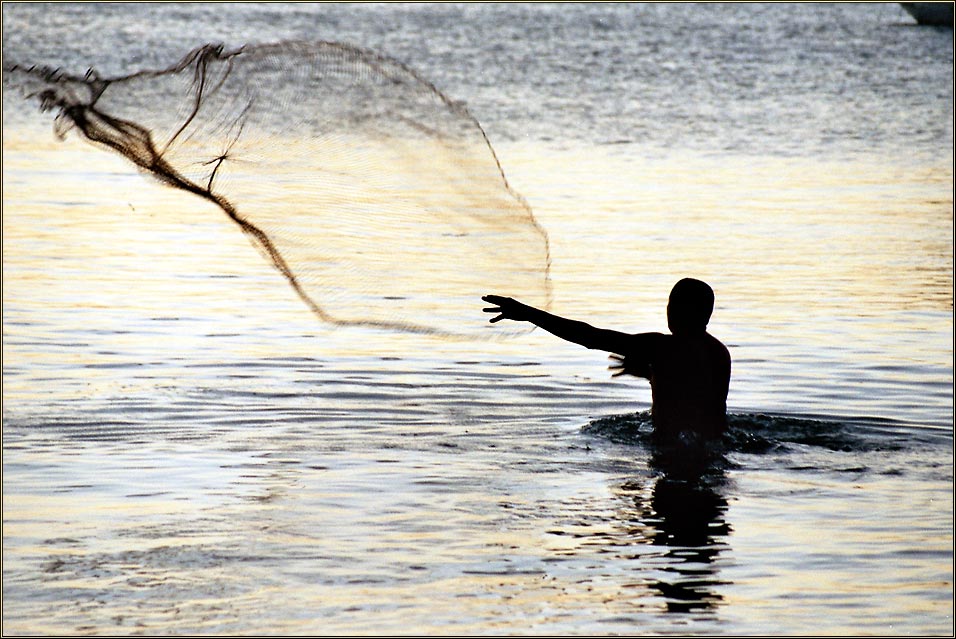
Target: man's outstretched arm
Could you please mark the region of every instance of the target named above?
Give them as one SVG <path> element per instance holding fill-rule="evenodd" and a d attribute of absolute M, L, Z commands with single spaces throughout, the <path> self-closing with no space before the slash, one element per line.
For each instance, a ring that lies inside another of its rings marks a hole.
<path fill-rule="evenodd" d="M 567 319 L 527 305 L 508 297 L 493 295 L 486 295 L 481 299 L 496 306 L 483 309 L 486 313 L 497 313 L 498 315 L 490 319 L 491 324 L 506 319 L 517 321 L 528 321 L 562 339 L 593 349 L 617 353 L 623 353 L 629 350 L 628 346 L 634 336 L 622 332 L 596 328 L 584 322 Z"/>

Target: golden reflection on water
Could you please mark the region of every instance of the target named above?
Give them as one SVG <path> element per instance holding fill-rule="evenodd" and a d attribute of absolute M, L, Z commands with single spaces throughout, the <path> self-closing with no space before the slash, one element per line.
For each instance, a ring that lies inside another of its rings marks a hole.
<path fill-rule="evenodd" d="M 952 367 L 952 174 L 950 166 L 901 167 L 873 159 L 850 161 L 674 155 L 646 159 L 612 147 L 569 148 L 561 152 L 513 143 L 498 150 L 513 187 L 526 196 L 550 237 L 555 312 L 623 330 L 664 330 L 663 311 L 671 284 L 687 275 L 710 282 L 717 292 L 717 306 L 710 328 L 721 339 L 735 346 L 735 390 L 751 389 L 730 403 L 771 408 L 782 401 L 756 388 L 773 369 L 763 363 L 771 358 L 803 368 L 825 360 L 828 350 L 856 349 L 855 359 L 883 366 L 899 360 Z M 4 341 L 4 360 L 54 369 L 79 358 L 89 363 L 119 347 L 137 349 L 145 359 L 168 350 L 153 337 L 159 320 L 174 323 L 175 347 L 184 353 L 202 351 L 209 335 L 232 334 L 235 347 L 253 357 L 264 353 L 254 331 L 265 326 L 284 334 L 316 333 L 340 355 L 431 348 L 429 341 L 377 332 L 357 342 L 352 333 L 331 331 L 314 318 L 280 276 L 216 207 L 137 175 L 125 161 L 89 147 L 73 137 L 51 146 L 4 136 L 4 306 L 7 325 L 25 321 L 56 344 L 58 328 L 79 325 L 91 330 L 89 348 L 64 350 L 17 338 Z M 516 354 L 563 348 L 537 333 L 493 347 Z M 9 380 L 8 392 L 29 392 L 29 377 Z M 88 366 L 77 372 L 95 385 L 103 370 Z M 427 290 L 427 277 L 445 277 L 447 272 L 422 269 L 419 288 Z M 478 326 L 486 323 L 477 300 L 472 321 Z M 460 342 L 456 349 L 479 352 L 487 348 Z M 304 355 L 315 352 L 312 338 L 300 345 Z M 357 296 L 350 304 L 360 311 L 365 301 Z M 455 269 L 483 268 L 467 261 Z M 465 299 L 448 300 L 447 304 L 468 305 Z"/>
<path fill-rule="evenodd" d="M 950 166 L 918 167 L 906 172 L 891 163 L 822 160 L 814 163 L 802 158 L 686 157 L 677 152 L 667 158 L 649 159 L 587 149 L 571 150 L 557 158 L 519 147 L 506 150 L 507 169 L 551 231 L 557 280 L 563 268 L 573 269 L 578 278 L 594 278 L 572 291 L 579 295 L 593 284 L 616 291 L 632 288 L 635 295 L 645 296 L 647 278 L 664 277 L 666 283 L 676 272 L 696 275 L 715 283 L 728 306 L 759 304 L 770 317 L 781 306 L 794 307 L 794 301 L 815 302 L 808 310 L 857 309 L 857 314 L 902 309 L 950 310 L 952 306 L 952 172 Z"/>
<path fill-rule="evenodd" d="M 648 159 L 592 148 L 556 152 L 528 146 L 507 145 L 502 152 L 510 179 L 528 198 L 550 234 L 557 297 L 572 308 L 604 298 L 614 303 L 586 309 L 624 317 L 656 316 L 674 275 L 695 275 L 714 283 L 724 306 L 763 314 L 766 321 L 789 321 L 796 306 L 811 314 L 862 317 L 891 310 L 952 310 L 952 167 L 917 167 L 907 172 L 892 164 L 776 158 L 680 157 Z M 262 262 L 235 226 L 214 207 L 193 196 L 172 191 L 134 173 L 125 161 L 92 149 L 72 138 L 52 148 L 17 154 L 23 141 L 5 139 L 4 186 L 5 275 L 18 297 L 77 293 L 74 280 L 48 276 L 67 265 L 96 271 L 96 278 L 111 286 L 83 286 L 87 298 L 69 300 L 93 307 L 114 306 L 124 298 L 130 307 L 175 308 L 174 300 L 212 290 L 222 282 L 184 284 L 183 278 L 230 277 L 259 270 Z M 73 270 L 64 275 L 90 275 Z"/>

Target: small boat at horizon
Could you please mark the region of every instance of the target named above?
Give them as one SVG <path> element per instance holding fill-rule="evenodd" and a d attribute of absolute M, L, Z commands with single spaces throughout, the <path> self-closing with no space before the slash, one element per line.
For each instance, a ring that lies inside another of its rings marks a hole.
<path fill-rule="evenodd" d="M 927 2 L 923 3 L 900 3 L 904 10 L 912 16 L 920 25 L 937 26 L 947 26 L 952 28 L 953 24 L 954 9 L 954 3 L 950 2 Z"/>

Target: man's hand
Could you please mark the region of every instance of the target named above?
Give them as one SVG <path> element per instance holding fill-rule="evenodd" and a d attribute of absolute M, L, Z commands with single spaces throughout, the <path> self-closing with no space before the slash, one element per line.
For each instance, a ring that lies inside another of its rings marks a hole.
<path fill-rule="evenodd" d="M 650 367 L 645 364 L 634 364 L 633 359 L 626 356 L 611 354 L 608 359 L 612 362 L 608 368 L 612 373 L 612 377 L 618 377 L 626 374 L 649 379 L 650 377 Z"/>
<path fill-rule="evenodd" d="M 494 295 L 487 295 L 482 297 L 483 301 L 497 305 L 493 307 L 484 308 L 483 311 L 487 313 L 497 313 L 498 315 L 489 320 L 492 324 L 504 319 L 508 319 L 516 321 L 527 321 L 532 308 L 509 297 Z"/>

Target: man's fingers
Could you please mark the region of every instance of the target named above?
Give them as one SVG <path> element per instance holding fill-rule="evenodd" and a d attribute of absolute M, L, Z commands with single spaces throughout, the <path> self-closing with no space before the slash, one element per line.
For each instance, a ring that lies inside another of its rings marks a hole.
<path fill-rule="evenodd" d="M 611 353 L 608 358 L 611 362 L 608 367 L 608 370 L 612 372 L 612 377 L 619 377 L 628 373 L 624 356 Z"/>
<path fill-rule="evenodd" d="M 483 312 L 490 313 L 498 313 L 499 315 L 489 320 L 493 324 L 505 319 L 513 319 L 506 314 L 505 305 L 514 305 L 514 301 L 506 297 L 498 295 L 484 295 L 481 299 L 489 303 L 498 305 L 491 307 L 487 307 L 483 309 Z"/>
<path fill-rule="evenodd" d="M 511 298 L 499 295 L 486 295 L 481 297 L 483 301 L 503 307 L 518 304 Z"/>

